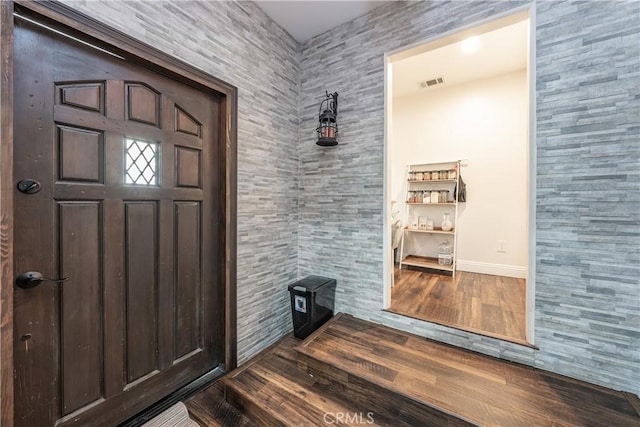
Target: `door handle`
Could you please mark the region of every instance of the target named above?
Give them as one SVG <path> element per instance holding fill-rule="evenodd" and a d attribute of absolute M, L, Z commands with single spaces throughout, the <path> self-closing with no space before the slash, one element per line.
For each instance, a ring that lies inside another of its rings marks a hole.
<path fill-rule="evenodd" d="M 68 277 L 57 279 L 45 278 L 40 272 L 34 271 L 29 271 L 21 274 L 16 278 L 15 283 L 17 287 L 24 289 L 28 289 L 33 288 L 37 286 L 41 283 L 45 281 L 49 282 L 58 283 L 68 280 Z"/>

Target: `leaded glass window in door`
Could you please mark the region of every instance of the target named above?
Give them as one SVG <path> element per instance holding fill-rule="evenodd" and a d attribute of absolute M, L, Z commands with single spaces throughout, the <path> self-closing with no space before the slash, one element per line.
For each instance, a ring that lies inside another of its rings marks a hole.
<path fill-rule="evenodd" d="M 125 183 L 128 184 L 154 186 L 158 185 L 158 172 L 159 144 L 130 138 L 125 138 Z"/>

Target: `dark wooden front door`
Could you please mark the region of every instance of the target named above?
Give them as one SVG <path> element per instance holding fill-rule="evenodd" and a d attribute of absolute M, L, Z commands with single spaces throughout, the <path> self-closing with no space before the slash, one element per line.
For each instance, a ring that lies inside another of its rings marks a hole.
<path fill-rule="evenodd" d="M 220 197 L 221 178 L 216 164 L 220 161 L 220 104 L 216 97 L 25 21 L 17 19 L 15 31 L 14 91 L 15 267 L 16 275 L 35 270 L 47 278 L 69 278 L 59 283 L 44 281 L 29 289 L 14 288 L 15 421 L 17 426 L 90 425 L 115 425 L 220 364 L 224 352 L 222 282 L 219 269 Z"/>

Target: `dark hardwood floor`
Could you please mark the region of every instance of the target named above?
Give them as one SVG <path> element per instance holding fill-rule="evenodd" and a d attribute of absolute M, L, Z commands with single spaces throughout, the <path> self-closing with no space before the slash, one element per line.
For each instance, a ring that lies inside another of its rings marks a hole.
<path fill-rule="evenodd" d="M 334 377 L 340 377 L 341 373 L 348 373 L 349 377 L 358 377 L 386 391 L 387 398 L 398 402 L 416 402 L 478 425 L 505 426 L 639 426 L 640 418 L 633 405 L 638 403 L 637 396 L 611 390 L 541 370 L 475 353 L 344 315 L 327 324 L 322 332 L 305 341 L 298 350 L 308 365 L 319 367 L 319 372 L 328 371 Z"/>
<path fill-rule="evenodd" d="M 400 427 L 459 426 L 479 425 L 516 427 L 529 426 L 640 426 L 639 401 L 637 396 L 608 389 L 540 370 L 468 351 L 344 315 L 339 314 L 303 342 L 289 335 L 217 383 L 185 402 L 192 417 L 203 426 L 283 426 L 372 425 Z"/>
<path fill-rule="evenodd" d="M 526 328 L 525 311 L 525 280 L 514 278 L 458 271 L 455 278 L 421 269 L 399 269 L 395 267 L 395 285 L 392 290 L 390 311 L 398 314 L 429 321 L 522 344 L 527 344 L 525 333 Z"/>
<path fill-rule="evenodd" d="M 255 427 L 256 425 L 236 408 L 225 400 L 224 382 L 218 381 L 203 391 L 198 393 L 184 402 L 189 412 L 190 417 L 202 426 L 211 427 L 223 426 L 227 427 Z"/>

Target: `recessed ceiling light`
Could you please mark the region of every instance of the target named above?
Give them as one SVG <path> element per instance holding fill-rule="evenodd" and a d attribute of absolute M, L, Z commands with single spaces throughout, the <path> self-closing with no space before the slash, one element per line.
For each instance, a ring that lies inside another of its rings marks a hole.
<path fill-rule="evenodd" d="M 462 41 L 460 46 L 463 53 L 472 53 L 477 51 L 480 47 L 481 43 L 479 38 L 477 37 L 471 37 L 467 39 L 463 41 Z"/>

